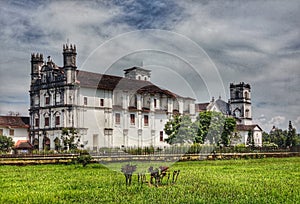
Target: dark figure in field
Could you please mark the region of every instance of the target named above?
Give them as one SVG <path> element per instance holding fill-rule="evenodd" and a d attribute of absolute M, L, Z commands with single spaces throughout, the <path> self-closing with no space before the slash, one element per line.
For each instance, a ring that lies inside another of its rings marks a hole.
<path fill-rule="evenodd" d="M 167 176 L 167 183 L 169 180 L 170 174 L 169 167 L 165 166 L 161 166 L 159 167 L 160 169 L 160 173 L 161 171 L 160 176 L 160 181 L 162 184 L 163 179 L 167 174 L 168 178 Z"/>
<path fill-rule="evenodd" d="M 159 183 L 160 181 L 160 179 L 159 171 L 156 167 L 155 170 L 151 165 L 148 170 L 150 174 L 150 184 L 154 184 L 153 179 L 155 182 L 156 187 Z"/>
<path fill-rule="evenodd" d="M 126 185 L 131 185 L 132 177 L 133 172 L 136 171 L 136 165 L 132 165 L 128 164 L 124 166 L 121 169 L 121 170 L 123 173 L 126 179 Z"/>
<path fill-rule="evenodd" d="M 172 182 L 175 183 L 176 183 L 177 180 L 180 172 L 180 170 L 175 171 L 177 170 L 175 170 L 173 173 L 173 175 Z"/>
<path fill-rule="evenodd" d="M 158 170 L 158 168 L 155 168 L 155 169 L 151 166 L 148 170 L 150 174 L 150 184 L 155 184 L 157 186 L 162 183 L 164 177 L 167 176 L 168 181 L 170 177 L 170 174 L 169 167 L 165 166 L 160 166 Z"/>

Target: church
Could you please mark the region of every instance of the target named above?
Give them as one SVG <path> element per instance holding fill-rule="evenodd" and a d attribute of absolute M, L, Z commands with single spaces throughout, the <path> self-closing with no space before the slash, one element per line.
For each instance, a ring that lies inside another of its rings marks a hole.
<path fill-rule="evenodd" d="M 36 149 L 58 149 L 62 143 L 61 138 L 63 128 L 75 129 L 79 138 L 79 144 L 86 149 L 97 150 L 102 147 L 140 147 L 149 146 L 162 147 L 168 145 L 164 140 L 168 137 L 164 131 L 164 124 L 175 114 L 188 115 L 194 120 L 199 112 L 205 110 L 218 111 L 229 117 L 235 117 L 237 121 L 237 129 L 240 139 L 237 143 L 247 143 L 248 131 L 252 131 L 256 147 L 262 145 L 262 129 L 257 125 L 252 123 L 250 85 L 245 83 L 235 84 L 230 84 L 230 99 L 228 103 L 220 99 L 205 103 L 197 104 L 193 98 L 180 96 L 167 90 L 161 88 L 151 83 L 151 71 L 140 67 L 132 67 L 124 70 L 124 77 L 94 73 L 77 69 L 76 60 L 77 53 L 75 45 L 65 44 L 63 48 L 63 67 L 57 66 L 49 56 L 45 62 L 42 54 L 36 53 L 31 55 L 31 79 L 30 92 L 30 122 L 29 139 Z"/>
<path fill-rule="evenodd" d="M 213 96 L 212 100 L 208 103 L 202 103 L 196 104 L 196 112 L 206 111 L 213 111 L 220 112 L 224 115 L 228 117 L 234 117 L 237 123 L 235 135 L 237 139 L 232 141 L 232 145 L 243 144 L 247 145 L 248 141 L 249 134 L 251 134 L 253 141 L 255 146 L 262 146 L 262 130 L 258 124 L 253 124 L 252 119 L 251 94 L 251 85 L 241 82 L 236 84 L 230 83 L 230 98 L 227 103 L 219 97 L 216 101 Z"/>
<path fill-rule="evenodd" d="M 80 143 L 85 149 L 96 150 L 101 147 L 121 147 L 166 146 L 164 139 L 168 137 L 164 132 L 164 125 L 174 113 L 185 114 L 195 117 L 195 99 L 180 96 L 167 90 L 162 89 L 151 83 L 151 71 L 140 67 L 134 67 L 124 70 L 124 77 L 101 74 L 78 70 L 76 64 L 76 46 L 67 44 L 63 46 L 63 67 L 58 67 L 49 56 L 46 63 L 42 54 L 37 53 L 31 55 L 31 75 L 30 98 L 30 140 L 36 149 L 57 149 L 61 143 L 62 128 L 75 128 L 80 138 Z"/>

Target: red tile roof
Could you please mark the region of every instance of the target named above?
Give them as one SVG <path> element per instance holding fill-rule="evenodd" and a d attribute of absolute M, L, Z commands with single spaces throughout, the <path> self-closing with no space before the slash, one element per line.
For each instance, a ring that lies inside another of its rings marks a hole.
<path fill-rule="evenodd" d="M 14 148 L 17 149 L 32 149 L 33 147 L 29 142 L 28 140 L 18 140 L 17 143 L 16 143 Z"/>
<path fill-rule="evenodd" d="M 21 128 L 28 128 L 29 126 L 29 117 L 12 116 L 0 116 L 0 126 L 4 127 Z"/>
<path fill-rule="evenodd" d="M 208 107 L 209 103 L 198 103 L 200 104 L 195 104 L 195 108 L 196 112 L 199 112 L 207 110 L 207 105 Z"/>
<path fill-rule="evenodd" d="M 142 93 L 159 94 L 164 94 L 170 97 L 174 98 L 178 97 L 185 98 L 166 90 L 162 89 L 148 81 L 132 79 L 122 77 L 118 76 L 109 75 L 101 74 L 78 70 L 77 75 L 77 79 L 81 87 L 94 88 L 108 90 L 122 90 L 139 93 L 142 94 Z"/>

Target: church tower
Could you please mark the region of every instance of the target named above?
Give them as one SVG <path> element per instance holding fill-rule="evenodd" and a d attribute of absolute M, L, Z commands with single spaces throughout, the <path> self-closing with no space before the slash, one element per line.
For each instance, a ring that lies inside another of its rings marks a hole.
<path fill-rule="evenodd" d="M 36 80 L 40 78 L 40 74 L 41 68 L 43 65 L 43 55 L 38 53 L 36 54 L 33 53 L 31 56 L 31 77 L 32 83 L 35 83 Z"/>
<path fill-rule="evenodd" d="M 235 84 L 231 83 L 230 86 L 230 101 L 229 99 L 230 105 L 231 115 L 238 119 L 238 123 L 246 125 L 250 125 L 252 124 L 252 120 L 251 99 L 251 89 L 250 85 L 243 82 L 238 83 L 240 84 Z"/>
<path fill-rule="evenodd" d="M 76 82 L 76 68 L 77 70 L 76 63 L 76 54 L 77 56 L 76 50 L 76 46 L 71 44 L 70 45 L 66 44 L 67 45 L 63 45 L 63 61 L 64 65 L 63 67 L 65 71 L 67 79 L 67 84 L 71 84 Z"/>

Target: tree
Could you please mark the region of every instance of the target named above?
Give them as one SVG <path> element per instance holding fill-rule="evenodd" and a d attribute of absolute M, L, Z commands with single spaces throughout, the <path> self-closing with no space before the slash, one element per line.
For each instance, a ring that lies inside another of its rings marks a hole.
<path fill-rule="evenodd" d="M 270 135 L 270 140 L 272 141 L 269 141 L 278 145 L 278 147 L 285 147 L 286 137 L 287 132 L 286 130 L 284 131 L 281 129 L 273 127 L 273 128 L 270 132 L 269 137 Z"/>
<path fill-rule="evenodd" d="M 263 131 L 262 136 L 262 142 L 265 143 L 271 143 L 272 142 L 270 136 L 267 132 Z"/>
<path fill-rule="evenodd" d="M 228 117 L 226 118 L 225 119 L 224 127 L 221 137 L 221 144 L 225 145 L 223 146 L 228 146 L 230 143 L 231 138 L 236 127 L 236 122 L 234 118 Z"/>
<path fill-rule="evenodd" d="M 77 149 L 77 148 L 79 144 L 80 140 L 75 128 L 63 128 L 61 137 L 64 147 L 65 150 L 73 150 Z"/>
<path fill-rule="evenodd" d="M 14 145 L 14 143 L 11 137 L 7 137 L 7 136 L 0 135 L 0 151 L 3 152 L 9 152 Z"/>
<path fill-rule="evenodd" d="M 289 125 L 287 133 L 286 142 L 287 143 L 285 143 L 287 147 L 295 146 L 296 144 L 296 130 L 297 129 L 293 128 L 291 121 L 289 121 Z"/>
<path fill-rule="evenodd" d="M 212 112 L 208 111 L 203 111 L 205 112 L 200 112 L 198 116 L 197 117 L 196 122 L 199 128 L 198 129 L 196 138 L 196 142 L 199 143 L 204 143 L 205 139 L 206 140 L 209 129 L 210 124 L 211 122 Z"/>
<path fill-rule="evenodd" d="M 168 121 L 165 125 L 164 131 L 168 136 L 168 138 L 164 140 L 169 144 L 181 143 L 194 142 L 196 131 L 197 126 L 195 126 L 192 122 L 189 116 L 186 116 L 174 115 L 173 118 Z"/>
<path fill-rule="evenodd" d="M 218 143 L 216 144 L 225 143 L 227 146 L 229 143 L 229 136 L 233 131 L 235 127 L 234 123 L 232 123 L 234 119 L 229 118 L 225 118 L 225 117 L 222 113 L 213 111 L 203 111 L 205 112 L 200 112 L 197 118 L 196 122 L 198 126 L 198 129 L 196 138 L 196 142 L 202 143 L 206 140 L 208 140 L 212 143 Z M 223 140 L 222 137 L 222 132 L 223 134 Z M 224 129 L 226 131 L 223 133 Z M 226 123 L 226 119 L 227 121 L 227 126 Z"/>

